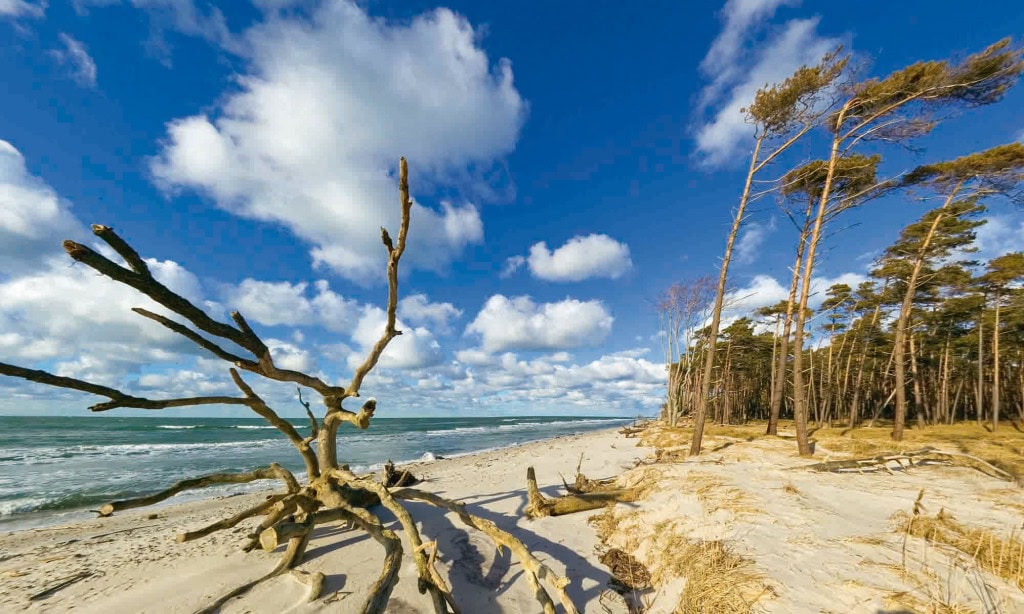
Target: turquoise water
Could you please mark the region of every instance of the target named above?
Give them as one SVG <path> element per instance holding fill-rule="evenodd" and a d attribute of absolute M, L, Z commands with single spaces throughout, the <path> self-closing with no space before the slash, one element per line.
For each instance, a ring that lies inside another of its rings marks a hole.
<path fill-rule="evenodd" d="M 244 471 L 277 462 L 300 475 L 303 468 L 300 456 L 280 432 L 259 419 L 223 418 L 126 418 L 107 416 L 58 417 L 0 417 L 0 532 L 89 518 L 88 510 L 105 502 L 160 490 L 183 478 L 221 471 Z M 616 426 L 629 421 L 624 418 L 563 417 L 492 417 L 486 418 L 376 418 L 366 432 L 343 426 L 339 433 L 339 460 L 358 470 L 375 469 L 388 459 L 398 462 L 435 459 L 514 445 L 535 440 Z M 273 487 L 269 482 L 213 488 L 172 498 L 170 502 Z M 310 424 L 297 419 L 292 422 L 302 432 L 307 432 Z"/>

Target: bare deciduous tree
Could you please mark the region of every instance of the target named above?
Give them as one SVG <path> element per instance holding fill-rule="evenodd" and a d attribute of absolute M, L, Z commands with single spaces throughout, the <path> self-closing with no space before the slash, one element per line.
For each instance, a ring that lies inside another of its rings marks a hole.
<path fill-rule="evenodd" d="M 233 527 L 252 517 L 265 516 L 244 546 L 247 551 L 259 546 L 270 552 L 280 544 L 288 544 L 283 555 L 271 572 L 216 599 L 202 612 L 210 612 L 269 578 L 289 573 L 310 586 L 310 600 L 318 596 L 324 579 L 321 573 L 308 574 L 299 570 L 315 525 L 344 520 L 366 532 L 385 549 L 385 559 L 378 578 L 371 587 L 360 610 L 365 613 L 383 613 L 396 582 L 403 557 L 403 541 L 368 508 L 379 504 L 396 516 L 409 543 L 419 578 L 419 591 L 429 595 L 434 613 L 458 612 L 450 590 L 434 565 L 412 516 L 400 500 L 416 500 L 453 512 L 466 526 L 485 532 L 499 548 L 508 547 L 518 559 L 544 613 L 555 614 L 553 594 L 569 613 L 577 612 L 565 591 L 568 582 L 534 557 L 522 542 L 489 521 L 469 513 L 463 504 L 410 488 L 393 491 L 371 477 L 361 476 L 338 464 L 337 431 L 343 423 L 367 430 L 375 413 L 376 401 L 368 398 L 357 411 L 343 407 L 343 401 L 360 397 L 360 388 L 391 340 L 402 333 L 396 327 L 399 262 L 406 248 L 412 202 L 409 194 L 407 162 L 402 158 L 399 167 L 401 224 L 396 242 L 383 227 L 380 235 L 386 252 L 388 292 L 385 329 L 346 386 L 331 385 L 312 375 L 277 366 L 267 346 L 238 311 L 230 313 L 234 325 L 211 318 L 207 313 L 154 278 L 143 258 L 108 226 L 95 225 L 92 232 L 123 258 L 125 267 L 82 244 L 65 240 L 64 249 L 74 260 L 153 299 L 184 322 L 136 307 L 135 312 L 194 342 L 203 349 L 231 365 L 227 371 L 241 395 L 156 399 L 143 398 L 111 387 L 0 362 L 0 374 L 108 398 L 90 408 L 95 413 L 121 408 L 157 409 L 214 404 L 246 406 L 276 428 L 292 443 L 306 466 L 306 483 L 278 464 L 242 473 L 217 473 L 181 481 L 158 493 L 105 504 L 98 510 L 102 516 L 163 501 L 180 492 L 220 484 L 250 482 L 263 479 L 280 479 L 285 491 L 241 513 L 177 536 L 182 543 Z M 305 436 L 267 404 L 242 377 L 242 372 L 311 389 L 320 395 L 325 410 L 319 420 L 306 405 L 312 431 Z M 241 348 L 247 355 L 234 354 L 225 341 Z"/>

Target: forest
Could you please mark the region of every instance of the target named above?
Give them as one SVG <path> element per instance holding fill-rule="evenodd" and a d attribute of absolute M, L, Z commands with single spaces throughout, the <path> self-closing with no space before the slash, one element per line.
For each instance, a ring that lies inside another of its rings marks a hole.
<path fill-rule="evenodd" d="M 1015 211 L 1024 196 L 1024 144 L 1014 141 L 951 159 L 929 161 L 925 151 L 916 167 L 890 170 L 886 157 L 911 150 L 941 122 L 956 121 L 957 115 L 999 102 L 1024 71 L 1021 48 L 1007 38 L 965 58 L 918 62 L 883 77 L 860 79 L 841 48 L 825 56 L 818 65 L 802 67 L 780 84 L 761 88 L 744 112 L 754 130 L 748 171 L 717 275 L 672 284 L 657 301 L 668 375 L 667 399 L 661 414 L 671 426 L 692 419 L 691 454 L 699 454 L 705 423 L 737 424 L 764 419 L 768 435 L 778 434 L 779 419 L 793 419 L 800 455 L 812 454 L 808 428 L 843 425 L 849 428 L 892 424 L 892 439 L 901 441 L 906 428 L 976 420 L 991 430 L 1023 427 L 1024 402 L 1024 253 L 1010 251 L 984 261 L 976 258 L 976 236 L 990 210 Z M 736 299 L 727 276 L 736 241 L 755 201 L 772 202 L 791 227 L 792 272 L 787 299 L 723 323 L 723 314 Z M 829 241 L 840 241 L 850 211 L 900 199 L 920 213 L 871 264 L 867 280 L 854 287 L 842 283 L 816 288 L 815 268 Z M 821 151 L 820 159 L 798 159 L 806 151 Z"/>

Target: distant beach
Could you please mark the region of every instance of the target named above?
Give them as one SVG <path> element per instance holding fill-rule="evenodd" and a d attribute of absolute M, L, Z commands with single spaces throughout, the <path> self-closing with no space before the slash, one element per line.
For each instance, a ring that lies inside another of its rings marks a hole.
<path fill-rule="evenodd" d="M 292 447 L 272 426 L 257 418 L 129 418 L 113 416 L 49 417 L 0 417 L 0 533 L 91 518 L 87 510 L 110 500 L 136 496 L 162 489 L 181 479 L 219 471 L 244 471 L 276 462 L 300 474 L 303 463 Z M 629 418 L 601 417 L 524 417 L 444 418 L 377 418 L 369 430 L 342 429 L 338 434 L 343 461 L 359 472 L 377 470 L 388 460 L 403 463 L 464 455 L 558 436 L 609 428 L 629 422 Z M 267 482 L 257 482 L 189 492 L 172 499 L 170 503 L 230 494 L 260 491 L 274 486 Z M 294 425 L 304 432 L 310 426 L 295 418 Z"/>

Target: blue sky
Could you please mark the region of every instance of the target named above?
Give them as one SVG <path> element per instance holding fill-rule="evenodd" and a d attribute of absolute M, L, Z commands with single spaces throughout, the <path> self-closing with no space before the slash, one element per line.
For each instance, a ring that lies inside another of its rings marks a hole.
<path fill-rule="evenodd" d="M 281 364 L 307 369 L 341 382 L 382 327 L 384 257 L 375 228 L 397 226 L 396 164 L 400 155 L 409 157 L 415 209 L 402 281 L 404 330 L 362 392 L 381 399 L 381 415 L 532 413 L 626 414 L 655 410 L 663 394 L 663 360 L 653 302 L 669 284 L 715 271 L 742 182 L 750 131 L 737 111 L 756 90 L 842 42 L 864 75 L 880 75 L 916 60 L 963 55 L 1024 31 L 1024 13 L 1014 1 L 985 3 L 985 10 L 963 12 L 960 2 L 868 2 L 853 6 L 780 0 L 644 3 L 641 10 L 620 2 L 483 3 L 134 0 L 0 1 L 0 333 L 0 359 L 157 395 L 231 392 L 224 366 L 127 311 L 142 300 L 67 262 L 59 248 L 60 238 L 89 240 L 88 223 L 112 224 L 148 258 L 164 281 L 219 317 L 236 308 L 258 325 Z M 793 233 L 770 200 L 763 200 L 740 242 L 731 282 L 737 301 L 731 315 L 779 300 L 793 249 Z M 834 228 L 817 270 L 824 284 L 862 279 L 871 261 L 924 206 L 896 197 L 872 203 Z M 1017 88 L 1001 104 L 947 120 L 914 151 L 885 149 L 887 173 L 1024 137 L 1024 89 Z M 5 380 L 0 383 L 0 412 L 82 413 L 90 399 Z M 998 205 L 978 237 L 983 256 L 1024 246 L 1021 215 Z M 261 388 L 287 415 L 300 410 L 288 386 Z M 781 164 L 823 154 L 812 138 Z"/>

